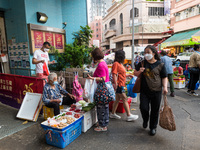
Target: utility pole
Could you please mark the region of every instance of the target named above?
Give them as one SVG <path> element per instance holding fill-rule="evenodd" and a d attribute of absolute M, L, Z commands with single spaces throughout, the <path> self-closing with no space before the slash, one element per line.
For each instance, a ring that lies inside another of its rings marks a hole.
<path fill-rule="evenodd" d="M 132 68 L 134 69 L 135 68 L 134 63 L 134 0 L 132 0 Z"/>

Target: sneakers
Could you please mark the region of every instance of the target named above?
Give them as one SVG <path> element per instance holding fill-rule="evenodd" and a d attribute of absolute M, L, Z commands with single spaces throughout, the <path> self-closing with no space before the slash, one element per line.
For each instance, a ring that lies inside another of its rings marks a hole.
<path fill-rule="evenodd" d="M 194 92 L 188 91 L 186 93 L 191 96 L 198 96 L 198 94 Z"/>
<path fill-rule="evenodd" d="M 191 92 L 191 95 L 194 96 L 198 96 L 198 94 L 194 92 Z"/>
<path fill-rule="evenodd" d="M 137 115 L 132 115 L 132 114 L 129 116 L 127 116 L 127 121 L 134 121 L 138 119 L 140 117 Z"/>
<path fill-rule="evenodd" d="M 121 119 L 121 116 L 117 115 L 116 113 L 114 114 L 111 113 L 110 116 L 110 118 L 117 119 Z"/>

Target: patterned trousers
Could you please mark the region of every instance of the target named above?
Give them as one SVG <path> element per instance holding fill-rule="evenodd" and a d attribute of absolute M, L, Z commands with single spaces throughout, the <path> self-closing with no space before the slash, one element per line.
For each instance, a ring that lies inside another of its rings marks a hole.
<path fill-rule="evenodd" d="M 103 104 L 98 104 L 97 107 L 97 116 L 99 124 L 99 126 L 104 127 L 108 126 L 109 120 L 109 104 L 101 105 Z"/>

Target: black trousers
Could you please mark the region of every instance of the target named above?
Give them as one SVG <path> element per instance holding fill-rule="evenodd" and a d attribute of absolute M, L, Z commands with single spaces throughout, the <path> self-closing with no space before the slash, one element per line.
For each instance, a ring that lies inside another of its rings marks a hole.
<path fill-rule="evenodd" d="M 190 78 L 188 88 L 190 90 L 194 90 L 197 82 L 198 82 L 199 78 L 199 74 L 190 73 Z"/>
<path fill-rule="evenodd" d="M 161 90 L 160 92 L 154 92 L 150 94 L 149 94 L 142 92 L 140 94 L 140 110 L 142 115 L 143 121 L 148 123 L 150 117 L 150 121 L 149 128 L 152 129 L 158 128 L 157 127 L 159 115 L 160 106 L 162 94 Z M 150 106 L 151 108 L 151 113 L 150 110 Z M 150 90 L 149 92 L 151 92 Z"/>
<path fill-rule="evenodd" d="M 46 106 L 50 108 L 54 108 L 54 114 L 55 116 L 59 114 L 60 114 L 60 110 L 59 105 L 60 107 L 59 103 L 53 102 L 49 102 Z M 71 99 L 68 95 L 65 97 L 63 97 L 63 100 L 62 105 L 70 105 L 77 102 L 75 101 L 77 100 Z"/>

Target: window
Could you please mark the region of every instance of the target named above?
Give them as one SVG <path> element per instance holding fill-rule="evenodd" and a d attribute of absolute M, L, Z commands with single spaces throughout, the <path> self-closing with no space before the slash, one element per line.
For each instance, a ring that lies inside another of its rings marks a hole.
<path fill-rule="evenodd" d="M 98 34 L 95 36 L 98 37 Z"/>
<path fill-rule="evenodd" d="M 98 29 L 95 30 L 98 32 Z"/>
<path fill-rule="evenodd" d="M 116 24 L 116 20 L 114 19 L 112 19 L 109 24 L 110 28 L 114 28 L 115 24 Z"/>
<path fill-rule="evenodd" d="M 139 17 L 139 9 L 138 8 L 134 8 L 134 17 Z M 132 8 L 130 11 L 130 17 L 132 20 Z"/>
<path fill-rule="evenodd" d="M 120 17 L 120 24 L 121 30 L 121 34 L 123 34 L 123 14 L 121 12 Z"/>
<path fill-rule="evenodd" d="M 151 16 L 164 16 L 164 7 L 149 7 L 148 10 L 148 15 Z"/>
<path fill-rule="evenodd" d="M 176 0 L 176 2 L 182 1 L 180 0 Z"/>
<path fill-rule="evenodd" d="M 96 23 L 96 26 L 98 26 L 98 23 Z"/>
<path fill-rule="evenodd" d="M 105 30 L 107 30 L 107 24 L 105 24 Z"/>

